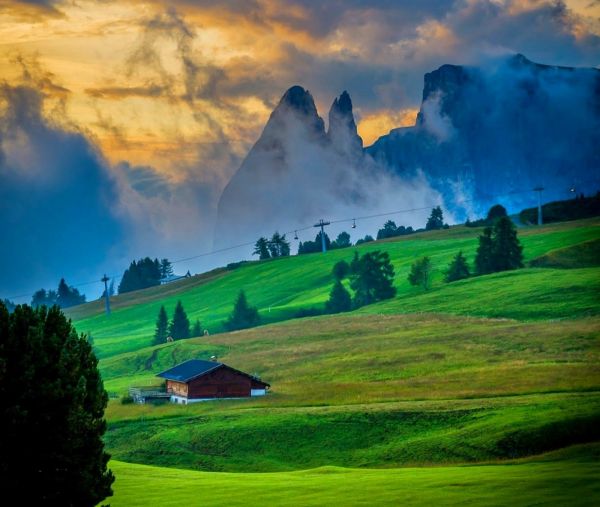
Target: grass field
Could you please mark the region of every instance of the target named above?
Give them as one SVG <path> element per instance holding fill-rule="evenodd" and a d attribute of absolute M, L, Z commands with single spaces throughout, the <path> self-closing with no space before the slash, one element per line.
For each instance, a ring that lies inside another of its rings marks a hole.
<path fill-rule="evenodd" d="M 110 317 L 104 315 L 100 301 L 68 311 L 80 332 L 91 332 L 100 358 L 143 348 L 151 344 L 156 317 L 162 304 L 172 313 L 177 300 L 181 300 L 191 320 L 199 319 L 211 333 L 222 331 L 222 324 L 231 311 L 234 300 L 240 288 L 244 288 L 251 303 L 259 308 L 263 322 L 268 323 L 289 319 L 303 308 L 322 307 L 332 286 L 331 267 L 340 259 L 350 260 L 355 248 L 330 251 L 327 255 L 315 254 L 251 263 L 232 271 L 218 271 L 183 281 L 177 285 L 154 288 L 113 298 L 115 309 Z M 462 249 L 472 262 L 477 243 L 478 229 L 458 227 L 443 231 L 438 231 L 363 245 L 357 248 L 361 252 L 379 249 L 389 252 L 396 271 L 397 298 L 387 303 L 394 312 L 419 311 L 445 311 L 453 313 L 528 319 L 594 314 L 598 313 L 596 294 L 600 288 L 600 280 L 593 268 L 565 274 L 562 270 L 547 271 L 531 270 L 527 279 L 521 277 L 522 271 L 512 279 L 502 280 L 508 274 L 477 278 L 448 286 L 442 282 L 443 271 L 456 253 Z M 539 228 L 520 229 L 520 235 L 528 262 L 553 250 L 600 238 L 600 220 L 594 219 L 570 224 L 555 224 Z M 406 277 L 413 261 L 422 255 L 429 255 L 434 263 L 433 288 L 427 295 L 407 283 Z M 498 290 L 503 290 L 512 297 L 503 299 L 503 305 L 496 304 Z M 379 312 L 377 305 L 362 310 L 368 312 Z M 567 289 L 572 294 L 568 302 L 562 296 Z M 486 301 L 481 300 L 482 293 L 493 291 Z M 525 308 L 521 302 L 532 299 Z"/>
<path fill-rule="evenodd" d="M 397 297 L 347 314 L 294 319 L 296 311 L 323 304 L 332 284 L 330 269 L 337 260 L 351 258 L 354 249 L 242 265 L 236 270 L 219 270 L 170 285 L 115 297 L 111 318 L 104 317 L 99 301 L 70 310 L 79 332 L 92 332 L 106 389 L 115 397 L 122 396 L 130 385 L 156 384 L 155 374 L 186 359 L 216 355 L 227 364 L 262 377 L 273 386 L 269 396 L 244 400 L 223 400 L 191 405 L 123 405 L 116 397 L 108 403 L 106 443 L 117 479 L 111 505 L 341 505 L 508 505 L 596 505 L 600 498 L 600 290 L 600 273 L 595 254 L 600 236 L 600 219 L 519 230 L 529 268 L 444 284 L 442 271 L 460 248 L 472 261 L 479 231 L 460 227 L 361 246 L 360 252 L 376 249 L 388 250 L 396 270 Z M 199 317 L 211 335 L 150 347 L 156 313 L 162 303 L 170 311 L 180 298 L 192 320 Z M 267 325 L 232 333 L 219 332 L 238 290 L 243 287 Z M 428 254 L 436 267 L 430 292 L 411 287 L 405 279 L 413 260 Z"/>
<path fill-rule="evenodd" d="M 116 474 L 115 495 L 109 502 L 115 507 L 144 505 L 163 506 L 249 506 L 280 505 L 309 506 L 340 505 L 348 506 L 397 505 L 425 506 L 438 505 L 471 505 L 504 506 L 559 505 L 582 506 L 594 505 L 600 494 L 600 452 L 598 444 L 576 447 L 536 458 L 515 462 L 469 466 L 355 470 L 335 467 L 325 467 L 297 472 L 258 474 L 211 473 L 152 467 L 112 461 L 111 467 Z"/>

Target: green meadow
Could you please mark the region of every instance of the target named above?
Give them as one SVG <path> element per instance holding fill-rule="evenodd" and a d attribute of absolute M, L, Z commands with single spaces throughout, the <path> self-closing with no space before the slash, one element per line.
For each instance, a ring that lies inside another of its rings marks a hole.
<path fill-rule="evenodd" d="M 458 227 L 321 254 L 250 263 L 233 270 L 222 269 L 168 285 L 113 298 L 114 314 L 105 318 L 100 301 L 70 310 L 79 332 L 91 332 L 100 357 L 100 369 L 111 398 L 107 411 L 108 428 L 105 438 L 117 479 L 111 505 L 312 505 L 508 505 L 594 505 L 599 503 L 600 375 L 600 261 L 595 254 L 600 236 L 600 219 L 519 229 L 528 265 L 523 269 L 444 284 L 443 272 L 452 257 L 461 249 L 472 263 L 480 230 Z M 129 386 L 158 384 L 155 374 L 184 360 L 214 356 L 231 366 L 258 375 L 272 385 L 268 396 L 244 400 L 224 400 L 188 405 L 120 403 Z M 331 268 L 336 261 L 376 248 L 388 251 L 396 269 L 397 297 L 343 315 L 294 318 L 298 310 L 323 306 L 332 284 Z M 199 318 L 211 335 L 151 347 L 155 317 L 162 303 L 170 313 L 179 298 L 192 319 Z M 245 289 L 251 303 L 258 306 L 265 325 L 228 334 L 220 328 L 240 287 Z M 429 254 L 435 266 L 432 289 L 427 292 L 409 285 L 405 278 L 413 260 Z"/>

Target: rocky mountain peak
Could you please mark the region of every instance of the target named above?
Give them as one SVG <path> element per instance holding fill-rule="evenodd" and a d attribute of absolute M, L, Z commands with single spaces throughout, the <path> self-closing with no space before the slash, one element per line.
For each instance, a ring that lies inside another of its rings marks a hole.
<path fill-rule="evenodd" d="M 362 150 L 362 138 L 358 135 L 356 125 L 353 114 L 352 103 L 350 96 L 347 91 L 343 91 L 339 97 L 335 98 L 329 112 L 329 124 L 328 137 L 333 146 L 339 151 L 346 152 L 350 154 L 355 155 Z"/>

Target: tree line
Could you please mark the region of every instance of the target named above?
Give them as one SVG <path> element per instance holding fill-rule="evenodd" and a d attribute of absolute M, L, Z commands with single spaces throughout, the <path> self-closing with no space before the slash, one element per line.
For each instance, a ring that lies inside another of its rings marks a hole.
<path fill-rule="evenodd" d="M 78 291 L 78 289 L 67 284 L 64 278 L 61 279 L 56 290 L 52 290 L 40 289 L 33 294 L 31 304 L 32 307 L 37 308 L 41 306 L 53 307 L 55 304 L 61 308 L 67 308 L 81 304 L 86 303 L 86 297 Z"/>

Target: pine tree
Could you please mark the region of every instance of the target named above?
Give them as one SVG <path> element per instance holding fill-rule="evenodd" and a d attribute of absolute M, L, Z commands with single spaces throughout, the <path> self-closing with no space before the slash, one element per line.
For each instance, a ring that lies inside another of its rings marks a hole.
<path fill-rule="evenodd" d="M 104 450 L 103 435 L 106 429 L 104 412 L 108 399 L 97 366 L 98 362 L 85 336 L 79 335 L 58 307 L 34 309 L 26 305 L 18 306 L 11 315 L 0 302 L 0 396 L 3 401 L 0 410 L 0 472 L 6 498 L 19 498 L 18 503 L 25 505 L 95 506 L 112 493 L 111 486 L 115 478 L 107 467 L 109 456 Z"/>
<path fill-rule="evenodd" d="M 467 278 L 470 276 L 470 271 L 466 259 L 461 250 L 459 252 L 450 264 L 445 276 L 445 280 L 447 283 Z"/>
<path fill-rule="evenodd" d="M 486 227 L 483 232 L 483 233 L 479 238 L 479 244 L 476 255 L 475 262 L 475 267 L 477 275 L 482 275 L 491 273 L 495 271 L 494 260 L 494 242 L 492 236 L 492 231 L 491 227 Z"/>
<path fill-rule="evenodd" d="M 510 270 L 523 267 L 523 248 L 518 239 L 516 230 L 513 223 L 508 217 L 504 216 L 497 219 L 493 231 L 493 249 L 494 271 L 501 271 Z"/>
<path fill-rule="evenodd" d="M 430 217 L 428 219 L 426 226 L 426 230 L 436 230 L 444 228 L 443 217 L 443 212 L 440 206 L 437 206 L 432 209 Z"/>
<path fill-rule="evenodd" d="M 190 337 L 190 323 L 182 304 L 181 301 L 178 301 L 173 315 L 173 319 L 169 326 L 169 334 L 174 340 L 185 339 Z"/>
<path fill-rule="evenodd" d="M 234 305 L 233 312 L 224 324 L 225 328 L 230 331 L 253 327 L 260 323 L 260 319 L 257 308 L 249 306 L 244 290 L 241 290 Z"/>
<path fill-rule="evenodd" d="M 156 323 L 154 338 L 154 344 L 160 344 L 165 343 L 167 339 L 168 327 L 168 317 L 164 306 L 161 306 L 158 315 Z"/>
<path fill-rule="evenodd" d="M 347 277 L 351 270 L 350 266 L 345 260 L 340 260 L 333 266 L 332 273 L 336 280 L 342 280 Z"/>
<path fill-rule="evenodd" d="M 424 290 L 428 290 L 430 287 L 430 282 L 432 269 L 432 265 L 429 257 L 426 256 L 419 259 L 412 264 L 408 279 L 411 284 L 415 286 L 421 286 Z"/>
<path fill-rule="evenodd" d="M 77 289 L 73 287 L 69 287 L 63 277 L 59 283 L 57 294 L 56 303 L 62 308 L 66 308 L 77 305 L 85 303 L 86 301 L 85 295 L 81 295 Z"/>
<path fill-rule="evenodd" d="M 394 273 L 394 269 L 391 263 L 387 252 L 375 251 L 365 254 L 351 265 L 352 270 L 351 287 L 355 292 L 354 301 L 355 306 L 358 307 L 372 303 L 376 301 L 390 298 L 395 295 L 396 290 L 393 286 Z"/>
<path fill-rule="evenodd" d="M 166 258 L 165 258 L 160 261 L 160 273 L 161 279 L 165 279 L 171 276 L 173 276 L 174 272 L 173 270 L 172 263 Z"/>
<path fill-rule="evenodd" d="M 350 234 L 344 231 L 340 232 L 342 233 L 339 233 L 335 241 L 331 243 L 331 248 L 334 249 L 346 248 L 351 246 L 352 245 L 350 239 Z"/>
<path fill-rule="evenodd" d="M 203 330 L 200 322 L 197 318 L 191 330 L 191 337 L 197 337 L 202 336 L 203 332 Z"/>
<path fill-rule="evenodd" d="M 340 280 L 336 280 L 330 294 L 329 299 L 326 303 L 325 307 L 325 311 L 332 314 L 349 311 L 351 310 L 352 304 L 351 296 Z"/>
<path fill-rule="evenodd" d="M 382 239 L 394 237 L 398 235 L 398 228 L 393 220 L 388 220 L 384 225 L 382 229 L 379 229 L 377 236 L 377 240 Z"/>
<path fill-rule="evenodd" d="M 255 248 L 253 254 L 254 255 L 259 255 L 259 259 L 262 260 L 269 259 L 271 256 L 269 249 L 269 241 L 265 237 L 260 237 L 255 244 Z"/>

